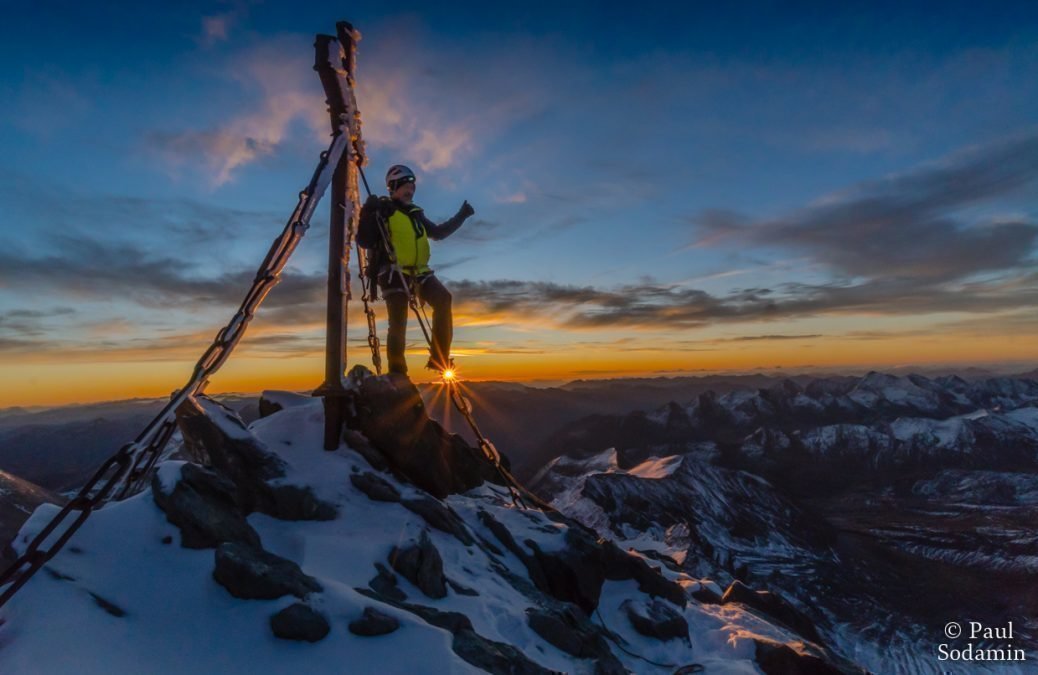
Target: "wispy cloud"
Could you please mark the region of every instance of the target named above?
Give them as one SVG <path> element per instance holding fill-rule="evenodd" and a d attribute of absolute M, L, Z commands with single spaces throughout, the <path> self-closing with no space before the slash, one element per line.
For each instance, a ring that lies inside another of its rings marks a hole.
<path fill-rule="evenodd" d="M 524 64 L 518 51 L 535 58 L 533 46 L 515 46 L 515 51 L 499 46 L 475 64 L 469 52 L 440 43 L 431 44 L 422 28 L 402 21 L 376 41 L 359 43 L 357 100 L 363 116 L 363 135 L 369 148 L 390 158 L 385 163 L 406 162 L 428 173 L 454 168 L 491 142 L 513 122 L 546 102 L 535 76 L 536 63 Z M 311 37 L 291 35 L 240 50 L 222 65 L 223 77 L 241 91 L 242 109 L 248 110 L 207 129 L 155 130 L 146 137 L 150 147 L 161 155 L 175 172 L 202 162 L 215 188 L 228 183 L 245 166 L 276 154 L 288 139 L 294 124 L 301 123 L 323 143 L 330 132 L 321 86 L 312 73 Z M 224 39 L 235 14 L 209 16 L 203 24 L 210 43 Z M 497 74 L 516 64 L 524 66 L 504 81 Z M 435 69 L 414 64 L 437 63 Z"/>
<path fill-rule="evenodd" d="M 329 132 L 328 116 L 320 102 L 323 98 L 317 78 L 307 77 L 312 71 L 312 57 L 294 40 L 275 40 L 239 52 L 225 66 L 225 77 L 242 90 L 242 109 L 249 111 L 232 117 L 215 128 L 172 131 L 153 131 L 147 137 L 148 142 L 176 171 L 185 166 L 194 166 L 201 160 L 208 172 L 214 187 L 218 187 L 233 179 L 235 172 L 243 166 L 274 154 L 287 139 L 293 124 L 300 121 L 309 129 L 315 139 L 324 142 Z"/>
<path fill-rule="evenodd" d="M 701 233 L 700 246 L 729 242 L 803 251 L 843 276 L 872 279 L 912 279 L 918 282 L 940 283 L 984 272 L 1021 268 L 1038 243 L 1038 223 L 1022 220 L 1014 222 L 972 222 L 962 211 L 1038 185 L 1038 134 L 1034 133 L 987 145 L 969 148 L 937 162 L 889 178 L 862 183 L 826 197 L 785 217 L 756 220 L 729 211 L 707 211 L 695 218 Z"/>
<path fill-rule="evenodd" d="M 1038 301 L 1038 282 L 1029 276 L 1009 282 L 974 283 L 966 293 L 960 287 L 921 286 L 911 281 L 883 280 L 854 284 L 837 282 L 825 284 L 787 283 L 775 288 L 738 289 L 725 295 L 714 295 L 701 290 L 654 284 L 631 284 L 608 289 L 559 285 L 554 283 L 501 280 L 485 282 L 461 281 L 451 283 L 456 307 L 482 323 L 537 322 L 567 329 L 630 328 L 664 331 L 697 329 L 721 323 L 769 322 L 820 316 L 913 316 L 945 312 L 988 314 L 1031 307 Z"/>

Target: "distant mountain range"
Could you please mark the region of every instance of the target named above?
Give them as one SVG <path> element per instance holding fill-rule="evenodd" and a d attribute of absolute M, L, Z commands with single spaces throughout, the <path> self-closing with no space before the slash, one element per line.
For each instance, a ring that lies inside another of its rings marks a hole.
<path fill-rule="evenodd" d="M 672 402 L 651 412 L 592 416 L 566 426 L 543 445 L 542 455 L 558 454 L 530 484 L 568 513 L 607 536 L 640 550 L 654 550 L 686 573 L 767 583 L 782 590 L 816 621 L 828 639 L 848 651 L 864 637 L 888 648 L 882 653 L 855 655 L 860 662 L 880 672 L 931 672 L 934 637 L 951 617 L 968 616 L 978 621 L 1014 621 L 1020 647 L 1038 647 L 1038 591 L 1033 583 L 1038 557 L 1038 380 L 1019 378 L 900 377 L 872 372 L 863 378 L 833 377 L 801 382 L 789 379 L 764 388 L 700 394 L 687 404 Z"/>

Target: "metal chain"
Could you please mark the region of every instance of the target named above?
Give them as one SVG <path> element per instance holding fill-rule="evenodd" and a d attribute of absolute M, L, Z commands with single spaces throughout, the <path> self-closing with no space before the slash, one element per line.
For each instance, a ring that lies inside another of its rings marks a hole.
<path fill-rule="evenodd" d="M 227 325 L 219 331 L 214 341 L 195 365 L 191 379 L 172 399 L 135 442 L 131 452 L 134 462 L 118 498 L 122 499 L 139 491 L 172 433 L 176 410 L 184 401 L 201 393 L 208 384 L 208 380 L 226 361 L 244 334 L 256 311 L 267 295 L 280 280 L 280 275 L 307 230 L 311 216 L 331 180 L 332 173 L 337 165 L 345 148 L 348 137 L 345 119 L 335 135 L 328 150 L 323 153 L 307 188 L 300 192 L 298 202 L 283 231 L 273 243 L 257 272 L 252 285 L 235 315 Z"/>
<path fill-rule="evenodd" d="M 102 465 L 94 475 L 45 527 L 33 538 L 22 555 L 0 575 L 0 586 L 9 584 L 0 597 L 0 608 L 45 564 L 59 551 L 95 509 L 102 505 L 118 492 L 116 499 L 124 499 L 140 490 L 175 430 L 175 411 L 184 401 L 201 393 L 208 383 L 208 378 L 222 366 L 242 337 L 256 310 L 275 285 L 288 260 L 309 227 L 310 218 L 328 185 L 350 137 L 347 132 L 349 120 L 345 118 L 327 150 L 321 153 L 320 160 L 307 188 L 300 193 L 298 202 L 282 233 L 273 243 L 238 311 L 229 323 L 219 331 L 213 343 L 198 361 L 189 382 L 175 394 L 158 415 L 151 421 L 134 441 L 125 445 Z M 77 514 L 48 547 L 44 544 L 73 513 Z"/>
<path fill-rule="evenodd" d="M 494 445 L 481 431 L 475 421 L 471 403 L 467 397 L 463 396 L 459 390 L 460 386 L 457 382 L 448 381 L 447 385 L 452 402 L 465 419 L 476 437 L 480 448 L 487 460 L 492 463 L 510 491 L 513 503 L 523 508 L 527 508 L 526 501 L 530 502 L 542 510 L 551 511 L 555 509 L 521 485 L 518 481 L 502 463 L 500 454 Z"/>
<path fill-rule="evenodd" d="M 376 371 L 376 375 L 381 375 L 381 366 L 380 341 L 377 334 L 377 328 L 375 312 L 371 305 L 370 283 L 368 273 L 369 262 L 362 248 L 358 247 L 358 257 L 360 268 L 359 274 L 363 291 L 362 296 L 367 323 L 368 331 L 367 341 L 372 353 L 372 361 Z"/>

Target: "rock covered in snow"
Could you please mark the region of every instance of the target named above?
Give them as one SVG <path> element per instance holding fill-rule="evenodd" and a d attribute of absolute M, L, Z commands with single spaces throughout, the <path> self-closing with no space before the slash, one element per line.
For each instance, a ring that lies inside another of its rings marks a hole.
<path fill-rule="evenodd" d="M 389 634 L 397 630 L 400 625 L 399 621 L 393 617 L 370 606 L 365 608 L 360 618 L 350 622 L 349 629 L 351 633 L 362 636 L 371 637 Z"/>
<path fill-rule="evenodd" d="M 175 464 L 169 463 L 153 476 L 152 493 L 156 503 L 165 513 L 168 520 L 179 528 L 182 545 L 189 548 L 213 548 L 224 542 L 233 542 L 256 546 L 260 543 L 259 536 L 246 520 L 235 499 L 234 485 L 229 479 L 195 464 L 185 463 Z M 172 475 L 173 488 L 169 492 L 162 476 L 164 472 Z"/>
<path fill-rule="evenodd" d="M 310 593 L 319 592 L 323 589 L 316 580 L 303 572 L 296 563 L 254 546 L 228 542 L 216 548 L 213 578 L 231 593 L 234 597 L 246 599 L 275 599 L 289 594 L 302 598 Z"/>
<path fill-rule="evenodd" d="M 328 520 L 335 517 L 334 507 L 316 497 L 308 487 L 281 482 L 286 473 L 285 462 L 252 434 L 234 411 L 205 396 L 200 396 L 195 399 L 188 399 L 176 411 L 178 424 L 184 439 L 184 445 L 196 460 L 213 467 L 232 482 L 236 490 L 235 499 L 246 512 L 259 511 L 279 518 L 293 520 Z"/>
<path fill-rule="evenodd" d="M 647 600 L 628 599 L 620 606 L 626 613 L 632 625 L 640 634 L 664 641 L 677 638 L 688 640 L 688 623 L 675 609 L 667 604 L 655 599 Z"/>
<path fill-rule="evenodd" d="M 439 552 L 429 539 L 428 534 L 424 531 L 417 542 L 404 547 L 394 547 L 389 555 L 389 562 L 392 568 L 413 584 L 429 598 L 438 599 L 446 597 L 447 593 L 446 584 L 443 571 L 443 562 Z"/>

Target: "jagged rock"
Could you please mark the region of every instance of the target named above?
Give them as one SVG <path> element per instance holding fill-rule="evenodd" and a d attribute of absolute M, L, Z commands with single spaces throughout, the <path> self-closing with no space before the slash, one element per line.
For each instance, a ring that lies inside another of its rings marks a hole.
<path fill-rule="evenodd" d="M 240 487 L 284 476 L 285 466 L 281 459 L 269 451 L 249 431 L 235 412 L 216 401 L 205 396 L 198 396 L 184 401 L 176 411 L 178 425 L 183 435 L 186 448 L 199 462 L 211 465 Z"/>
<path fill-rule="evenodd" d="M 415 485 L 438 498 L 472 489 L 487 480 L 498 481 L 494 467 L 483 458 L 479 450 L 468 445 L 460 436 L 448 433 L 436 422 L 429 418 L 419 392 L 406 376 L 388 375 L 375 377 L 358 365 L 350 372 L 351 397 L 345 400 L 346 423 L 349 427 L 363 433 L 375 448 L 385 456 L 393 469 Z"/>
<path fill-rule="evenodd" d="M 317 498 L 309 486 L 283 485 L 267 486 L 268 490 L 269 502 L 264 503 L 259 510 L 280 519 L 287 520 L 312 520 L 321 521 L 334 520 L 337 515 L 337 509 L 331 504 Z"/>
<path fill-rule="evenodd" d="M 181 545 L 187 548 L 210 548 L 225 542 L 236 542 L 259 547 L 261 538 L 248 523 L 238 507 L 234 495 L 234 486 L 229 480 L 194 464 L 186 463 L 181 468 L 180 477 L 170 494 L 165 493 L 158 472 L 152 476 L 152 492 L 155 502 L 166 514 L 167 519 L 181 530 Z"/>
<path fill-rule="evenodd" d="M 565 539 L 566 545 L 559 550 L 545 551 L 531 538 L 523 542 L 532 552 L 546 582 L 545 591 L 553 597 L 568 602 L 572 602 L 588 613 L 593 612 L 597 606 L 605 578 L 601 549 L 592 538 L 578 528 L 571 528 L 566 531 Z"/>
<path fill-rule="evenodd" d="M 350 480 L 352 485 L 369 497 L 372 501 L 391 502 L 398 502 L 402 499 L 399 491 L 390 483 L 370 472 L 365 471 L 360 473 L 350 474 Z"/>
<path fill-rule="evenodd" d="M 390 554 L 389 559 L 391 567 L 407 579 L 417 587 L 427 596 L 434 599 L 444 598 L 447 594 L 444 577 L 442 559 L 439 552 L 429 539 L 428 534 L 424 530 L 417 545 L 413 545 L 402 549 L 394 547 Z"/>
<path fill-rule="evenodd" d="M 366 607 L 363 612 L 361 618 L 350 622 L 348 628 L 351 633 L 361 636 L 370 637 L 384 635 L 396 631 L 399 627 L 399 622 L 396 618 L 379 611 L 372 607 Z"/>
<path fill-rule="evenodd" d="M 289 594 L 302 598 L 311 592 L 318 592 L 323 589 L 316 580 L 302 572 L 297 564 L 259 548 L 229 542 L 220 545 L 216 550 L 213 577 L 235 597 L 247 599 L 274 599 Z"/>
<path fill-rule="evenodd" d="M 269 481 L 284 477 L 286 469 L 284 461 L 269 450 L 251 434 L 236 413 L 208 397 L 200 396 L 195 399 L 188 399 L 176 410 L 177 422 L 190 455 L 201 463 L 209 465 L 232 482 L 235 488 L 235 500 L 246 513 L 257 511 L 285 520 L 330 520 L 336 517 L 335 507 L 318 499 L 310 488 L 288 484 L 272 485 Z"/>
<path fill-rule="evenodd" d="M 282 410 L 284 408 L 278 403 L 269 401 L 262 395 L 258 404 L 259 418 L 264 418 L 274 414 Z"/>
<path fill-rule="evenodd" d="M 487 511 L 480 509 L 477 516 L 481 523 L 490 530 L 493 535 L 511 552 L 524 563 L 527 568 L 530 579 L 538 589 L 547 589 L 547 582 L 539 566 L 529 553 L 521 548 L 514 539 L 510 531 Z"/>
<path fill-rule="evenodd" d="M 706 586 L 703 585 L 690 593 L 691 597 L 703 604 L 721 604 L 722 597 Z"/>
<path fill-rule="evenodd" d="M 804 643 L 786 644 L 755 638 L 755 660 L 765 675 L 842 675 L 843 671 L 828 661 L 822 656 L 812 652 Z"/>
<path fill-rule="evenodd" d="M 670 606 L 658 600 L 653 599 L 646 601 L 627 599 L 621 605 L 632 625 L 638 633 L 664 641 L 675 638 L 688 639 L 688 625 L 686 620 Z"/>
<path fill-rule="evenodd" d="M 633 579 L 637 581 L 640 590 L 648 595 L 662 597 L 679 607 L 685 607 L 685 593 L 680 585 L 667 579 L 656 569 L 652 567 L 643 559 L 622 550 L 611 541 L 600 540 L 603 557 L 605 578 L 611 580 L 622 580 Z"/>
<path fill-rule="evenodd" d="M 267 417 L 288 407 L 293 407 L 310 403 L 313 399 L 313 397 L 286 391 L 267 390 L 262 392 L 261 396 L 258 403 L 258 413 L 260 418 Z"/>
<path fill-rule="evenodd" d="M 721 600 L 721 605 L 735 602 L 743 604 L 756 609 L 781 622 L 806 639 L 820 644 L 822 640 L 811 620 L 781 597 L 768 591 L 754 591 L 739 581 L 734 581 L 725 592 Z"/>
<path fill-rule="evenodd" d="M 563 651 L 579 658 L 596 660 L 596 671 L 607 673 L 627 673 L 612 652 L 599 631 L 577 607 L 567 603 L 558 603 L 550 608 L 528 608 L 526 611 L 528 623 L 531 629 L 546 641 Z"/>
<path fill-rule="evenodd" d="M 604 577 L 587 558 L 594 558 L 593 554 L 588 556 L 588 537 L 575 536 L 576 545 L 570 550 L 568 537 L 567 546 L 561 550 L 547 552 L 531 539 L 524 542 L 529 551 L 520 547 L 509 530 L 486 511 L 481 510 L 477 516 L 504 546 L 521 560 L 527 569 L 529 577 L 537 589 L 556 599 L 575 603 L 590 613 L 596 608 Z"/>
<path fill-rule="evenodd" d="M 467 662 L 489 673 L 496 673 L 512 675 L 554 675 L 555 672 L 542 667 L 529 659 L 518 649 L 509 644 L 493 641 L 481 636 L 471 629 L 455 632 L 452 648 L 455 653 Z"/>
<path fill-rule="evenodd" d="M 426 497 L 421 497 L 416 499 L 406 499 L 401 502 L 404 507 L 422 517 L 430 526 L 454 536 L 467 546 L 476 543 L 460 518 L 448 507 L 438 500 Z"/>
<path fill-rule="evenodd" d="M 322 614 L 302 603 L 295 603 L 273 615 L 269 621 L 274 634 L 281 639 L 315 642 L 319 641 L 328 635 L 330 628 L 328 621 Z"/>
<path fill-rule="evenodd" d="M 380 451 L 373 447 L 366 437 L 362 433 L 344 426 L 343 439 L 350 448 L 362 455 L 373 469 L 383 472 L 389 472 L 391 469 L 388 460 Z"/>
<path fill-rule="evenodd" d="M 449 578 L 446 578 L 446 583 L 456 594 L 473 597 L 479 596 L 479 592 L 460 583 Z"/>
<path fill-rule="evenodd" d="M 378 593 L 394 600 L 401 601 L 405 600 L 407 596 L 397 585 L 397 577 L 391 572 L 381 563 L 376 562 L 375 565 L 378 573 L 369 583 L 370 588 Z"/>
<path fill-rule="evenodd" d="M 476 633 L 468 617 L 458 612 L 445 612 L 429 607 L 391 600 L 367 589 L 356 588 L 359 593 L 412 613 L 421 618 L 431 625 L 450 631 L 453 635 L 452 650 L 465 661 L 488 672 L 512 675 L 555 675 L 555 671 L 548 670 L 526 657 L 524 653 L 511 645 L 490 640 Z"/>
<path fill-rule="evenodd" d="M 508 529 L 482 509 L 477 515 L 480 520 L 508 550 L 515 554 L 526 566 L 530 579 L 538 589 L 556 599 L 575 603 L 586 612 L 593 612 L 597 606 L 604 581 L 635 579 L 644 593 L 665 598 L 680 608 L 685 606 L 685 595 L 681 585 L 668 580 L 639 557 L 626 553 L 608 540 L 597 540 L 589 529 L 557 513 L 551 514 L 551 518 L 568 526 L 565 532 L 565 546 L 558 550 L 546 551 L 531 539 L 524 542 L 532 555 L 517 544 Z"/>

